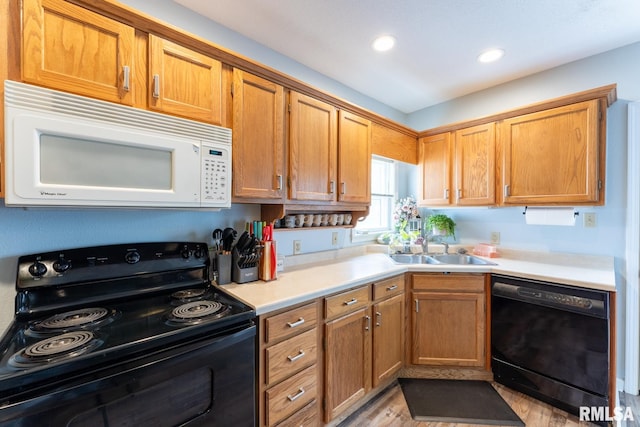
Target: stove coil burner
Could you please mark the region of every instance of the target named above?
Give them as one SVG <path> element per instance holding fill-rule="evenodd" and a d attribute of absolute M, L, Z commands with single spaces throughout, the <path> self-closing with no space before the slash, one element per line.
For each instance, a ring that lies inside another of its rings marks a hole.
<path fill-rule="evenodd" d="M 190 289 L 186 289 L 177 291 L 171 294 L 171 298 L 178 301 L 176 302 L 179 304 L 184 302 L 188 302 L 193 300 L 202 299 L 208 293 L 207 289 L 201 288 L 194 288 Z"/>
<path fill-rule="evenodd" d="M 101 345 L 103 341 L 99 339 L 90 331 L 76 331 L 59 335 L 39 341 L 27 347 L 11 356 L 8 363 L 13 367 L 22 368 L 27 368 L 39 365 L 52 363 L 72 358 L 87 353 Z"/>
<path fill-rule="evenodd" d="M 98 307 L 91 307 L 62 313 L 54 315 L 42 321 L 35 323 L 30 326 L 29 331 L 36 335 L 47 334 L 57 334 L 77 330 L 81 330 L 95 328 L 111 322 L 115 319 L 116 311 Z"/>
<path fill-rule="evenodd" d="M 230 306 L 224 305 L 217 301 L 203 300 L 186 303 L 174 308 L 168 316 L 168 320 L 173 323 L 182 323 L 192 324 L 217 319 L 223 316 L 230 310 Z"/>

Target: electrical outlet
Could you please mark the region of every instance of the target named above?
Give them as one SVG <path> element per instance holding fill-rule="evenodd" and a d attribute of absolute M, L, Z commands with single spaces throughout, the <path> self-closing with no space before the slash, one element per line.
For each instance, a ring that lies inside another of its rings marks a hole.
<path fill-rule="evenodd" d="M 491 244 L 499 245 L 500 243 L 500 233 L 498 232 L 491 232 L 490 239 Z"/>
<path fill-rule="evenodd" d="M 338 244 L 338 232 L 336 231 L 334 232 L 332 232 L 332 246 L 337 246 Z"/>
<path fill-rule="evenodd" d="M 294 240 L 293 243 L 293 255 L 301 253 L 301 241 L 299 240 Z"/>
<path fill-rule="evenodd" d="M 583 219 L 583 223 L 584 227 L 593 228 L 591 227 L 596 227 L 596 214 L 593 212 L 587 212 L 589 213 L 584 213 Z"/>
<path fill-rule="evenodd" d="M 277 272 L 281 272 L 284 271 L 284 258 L 282 257 L 278 257 L 277 260 L 276 266 L 276 270 Z"/>

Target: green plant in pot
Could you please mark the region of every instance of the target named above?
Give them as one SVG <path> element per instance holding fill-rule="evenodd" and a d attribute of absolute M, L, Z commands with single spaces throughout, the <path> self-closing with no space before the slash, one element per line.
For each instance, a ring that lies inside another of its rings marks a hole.
<path fill-rule="evenodd" d="M 451 236 L 455 238 L 455 228 L 456 224 L 451 218 L 444 214 L 436 214 L 428 217 L 426 224 L 426 229 L 430 231 L 432 235 L 444 237 Z"/>

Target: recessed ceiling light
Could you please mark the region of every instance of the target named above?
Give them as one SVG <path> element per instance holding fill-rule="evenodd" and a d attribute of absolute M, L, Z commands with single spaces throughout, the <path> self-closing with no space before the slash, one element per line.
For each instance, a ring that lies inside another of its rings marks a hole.
<path fill-rule="evenodd" d="M 503 57 L 505 53 L 503 49 L 495 48 L 496 49 L 491 49 L 487 50 L 480 54 L 477 58 L 478 62 L 487 63 L 493 62 L 498 60 Z"/>
<path fill-rule="evenodd" d="M 384 35 L 379 37 L 378 37 L 373 41 L 372 45 L 373 49 L 377 51 L 384 52 L 392 49 L 395 44 L 395 38 L 390 35 Z"/>

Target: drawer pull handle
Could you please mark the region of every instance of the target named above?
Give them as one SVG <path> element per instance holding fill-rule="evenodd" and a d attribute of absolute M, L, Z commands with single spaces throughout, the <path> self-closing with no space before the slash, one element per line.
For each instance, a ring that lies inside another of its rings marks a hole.
<path fill-rule="evenodd" d="M 290 362 L 294 362 L 299 359 L 305 356 L 305 352 L 303 350 L 299 350 L 299 352 L 297 355 L 293 356 L 287 356 L 287 358 Z"/>
<path fill-rule="evenodd" d="M 296 400 L 302 396 L 305 392 L 304 388 L 302 387 L 300 387 L 298 392 L 294 395 L 289 395 L 288 394 L 287 399 L 292 402 Z"/>
<path fill-rule="evenodd" d="M 388 289 L 385 290 L 389 291 L 392 291 L 397 289 L 398 287 L 397 285 L 393 285 L 386 288 Z"/>
<path fill-rule="evenodd" d="M 353 298 L 349 301 L 345 301 L 344 304 L 346 306 L 350 306 L 358 302 L 359 301 L 355 298 Z"/>
<path fill-rule="evenodd" d="M 304 318 L 300 317 L 298 321 L 294 322 L 287 322 L 287 325 L 291 328 L 293 328 L 301 325 L 304 324 L 305 321 Z"/>

